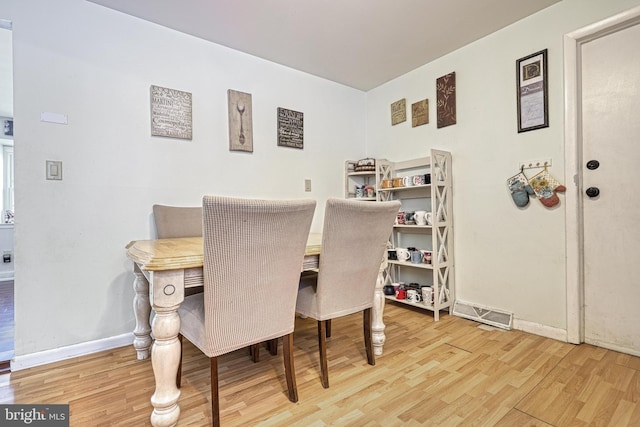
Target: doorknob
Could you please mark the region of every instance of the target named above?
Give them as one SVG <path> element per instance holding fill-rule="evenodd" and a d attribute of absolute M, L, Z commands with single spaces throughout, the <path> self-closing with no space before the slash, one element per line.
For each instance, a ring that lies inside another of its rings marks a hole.
<path fill-rule="evenodd" d="M 592 170 L 594 170 L 598 168 L 600 164 L 599 165 L 599 161 L 595 160 L 589 160 L 586 165 L 587 169 Z"/>
<path fill-rule="evenodd" d="M 591 198 L 597 197 L 598 196 L 600 192 L 599 188 L 595 187 L 589 187 L 586 191 L 586 195 Z"/>

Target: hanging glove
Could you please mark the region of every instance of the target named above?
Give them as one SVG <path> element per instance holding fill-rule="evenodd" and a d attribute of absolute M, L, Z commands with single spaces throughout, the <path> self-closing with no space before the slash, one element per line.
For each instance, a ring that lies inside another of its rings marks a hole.
<path fill-rule="evenodd" d="M 536 195 L 543 205 L 547 207 L 553 207 L 560 203 L 560 200 L 557 195 L 557 192 L 566 192 L 566 187 L 561 184 L 553 177 L 549 173 L 546 168 L 531 178 L 530 183 Z"/>
<path fill-rule="evenodd" d="M 522 171 L 516 175 L 512 177 L 507 180 L 507 184 L 514 202 L 518 207 L 522 207 L 526 206 L 529 202 L 529 195 L 536 195 L 530 184 L 527 178 Z"/>

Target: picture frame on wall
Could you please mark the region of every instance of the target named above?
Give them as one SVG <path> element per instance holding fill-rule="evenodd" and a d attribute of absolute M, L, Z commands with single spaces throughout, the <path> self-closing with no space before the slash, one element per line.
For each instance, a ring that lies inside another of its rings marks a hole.
<path fill-rule="evenodd" d="M 4 132 L 3 130 L 4 135 L 8 136 L 12 136 L 13 134 L 13 120 L 7 119 L 8 120 L 4 120 Z"/>
<path fill-rule="evenodd" d="M 517 83 L 517 120 L 519 133 L 547 127 L 549 126 L 548 111 L 548 90 L 547 67 L 547 48 L 540 51 L 519 59 L 516 61 Z"/>
<path fill-rule="evenodd" d="M 252 104 L 252 96 L 251 94 L 229 89 L 227 90 L 228 105 L 229 139 L 229 151 L 236 151 L 253 152 Z"/>

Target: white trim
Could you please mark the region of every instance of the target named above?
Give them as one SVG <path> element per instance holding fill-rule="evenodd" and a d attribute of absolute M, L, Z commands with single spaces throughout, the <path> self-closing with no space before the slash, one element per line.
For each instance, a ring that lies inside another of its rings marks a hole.
<path fill-rule="evenodd" d="M 14 280 L 14 271 L 12 270 L 10 271 L 0 272 L 0 281 L 5 281 Z"/>
<path fill-rule="evenodd" d="M 573 343 L 580 343 L 584 341 L 583 267 L 582 190 L 581 167 L 582 160 L 581 145 L 582 138 L 581 131 L 580 78 L 581 70 L 580 45 L 636 24 L 640 21 L 640 6 L 639 6 L 567 34 L 564 38 L 564 73 L 565 103 L 565 182 L 567 183 L 565 220 L 567 309 L 567 341 Z"/>
<path fill-rule="evenodd" d="M 513 329 L 533 334 L 560 341 L 567 342 L 567 331 L 549 326 L 537 323 L 519 319 L 513 319 Z"/>
<path fill-rule="evenodd" d="M 15 356 L 11 362 L 11 370 L 16 371 L 73 358 L 125 346 L 132 345 L 134 337 L 133 333 L 127 333 L 121 335 L 77 344 L 20 356 Z M 132 355 L 135 351 L 132 346 Z"/>

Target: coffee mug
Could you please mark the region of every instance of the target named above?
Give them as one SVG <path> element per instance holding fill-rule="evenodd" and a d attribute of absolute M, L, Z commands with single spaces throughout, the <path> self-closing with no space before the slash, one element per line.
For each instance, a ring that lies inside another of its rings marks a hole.
<path fill-rule="evenodd" d="M 406 176 L 402 178 L 403 186 L 407 187 L 412 186 L 414 185 L 413 178 L 412 176 Z"/>
<path fill-rule="evenodd" d="M 415 251 L 411 251 L 410 256 L 411 263 L 418 264 L 422 263 L 423 259 L 423 254 L 422 252 L 418 250 L 413 250 Z"/>
<path fill-rule="evenodd" d="M 432 288 L 428 286 L 425 286 L 421 288 L 421 292 L 422 300 L 425 305 L 433 305 L 433 293 Z"/>
<path fill-rule="evenodd" d="M 431 264 L 432 262 L 432 251 L 428 250 L 422 250 L 422 261 L 426 264 Z"/>
<path fill-rule="evenodd" d="M 416 225 L 422 226 L 426 225 L 426 219 L 425 217 L 426 211 L 422 210 L 418 210 L 420 211 L 415 211 L 414 218 Z"/>
<path fill-rule="evenodd" d="M 393 187 L 393 181 L 390 179 L 383 179 L 381 182 L 381 188 L 389 188 Z"/>
<path fill-rule="evenodd" d="M 432 212 L 426 212 L 424 215 L 425 221 L 427 226 L 428 225 L 433 225 L 433 217 Z"/>
<path fill-rule="evenodd" d="M 408 292 L 404 289 L 398 289 L 396 296 L 396 297 L 398 300 L 402 300 L 406 299 L 407 293 Z"/>
<path fill-rule="evenodd" d="M 397 260 L 397 254 L 395 249 L 390 249 L 388 250 L 387 259 L 390 260 Z"/>
<path fill-rule="evenodd" d="M 416 223 L 414 216 L 415 218 L 415 212 L 411 211 L 406 211 L 405 214 L 405 224 L 410 225 L 415 225 Z"/>
<path fill-rule="evenodd" d="M 418 291 L 414 289 L 410 289 L 406 291 L 406 297 L 407 301 L 415 303 L 417 303 L 421 302 L 422 298 L 420 293 L 418 293 Z"/>
<path fill-rule="evenodd" d="M 411 256 L 410 252 L 407 249 L 403 248 L 396 248 L 397 259 L 400 261 L 406 261 L 410 260 Z"/>
<path fill-rule="evenodd" d="M 393 188 L 394 187 L 403 187 L 403 178 L 394 178 L 392 181 Z"/>
<path fill-rule="evenodd" d="M 397 213 L 396 222 L 399 225 L 404 225 L 405 223 L 405 213 L 404 211 L 400 211 Z"/>
<path fill-rule="evenodd" d="M 425 183 L 425 176 L 423 175 L 415 175 L 411 178 L 413 179 L 413 184 L 416 185 L 424 185 Z"/>

